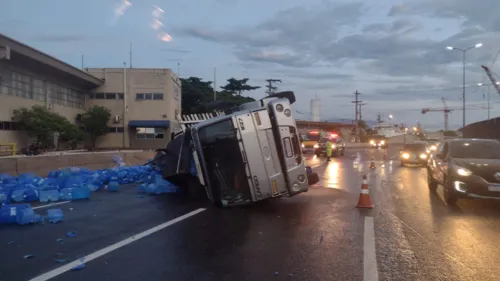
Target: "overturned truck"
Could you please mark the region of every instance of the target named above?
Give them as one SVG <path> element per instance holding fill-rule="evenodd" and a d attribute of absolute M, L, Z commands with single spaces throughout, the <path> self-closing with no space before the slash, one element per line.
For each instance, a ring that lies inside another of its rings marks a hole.
<path fill-rule="evenodd" d="M 266 97 L 260 100 L 226 109 L 222 103 L 213 104 L 216 108 L 212 113 L 193 115 L 185 120 L 179 120 L 181 129 L 165 149 L 159 149 L 153 162 L 156 167 L 162 170 L 164 178 L 184 189 L 191 198 L 207 198 L 217 206 L 222 207 L 248 204 L 262 200 L 286 196 L 290 197 L 308 191 L 309 185 L 317 183 L 319 176 L 306 166 L 302 155 L 299 134 L 292 113 L 291 105 L 295 102 L 294 92 L 281 92 Z"/>

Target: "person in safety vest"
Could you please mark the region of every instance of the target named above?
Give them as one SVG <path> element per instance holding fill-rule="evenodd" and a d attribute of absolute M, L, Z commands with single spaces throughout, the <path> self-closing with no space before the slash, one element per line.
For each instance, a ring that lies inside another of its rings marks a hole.
<path fill-rule="evenodd" d="M 330 137 L 325 144 L 326 147 L 325 148 L 326 150 L 327 162 L 329 162 L 332 155 L 333 149 L 333 142 L 332 144 Z"/>

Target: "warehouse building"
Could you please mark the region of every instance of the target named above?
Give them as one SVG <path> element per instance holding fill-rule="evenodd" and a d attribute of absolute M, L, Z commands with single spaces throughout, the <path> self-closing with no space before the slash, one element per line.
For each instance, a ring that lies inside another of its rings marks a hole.
<path fill-rule="evenodd" d="M 81 70 L 8 37 L 0 34 L 0 144 L 16 144 L 18 149 L 27 147 L 30 141 L 26 133 L 19 130 L 19 126 L 11 120 L 13 109 L 41 105 L 73 121 L 89 107 L 93 105 L 105 106 L 111 110 L 112 116 L 109 126 L 109 133 L 101 138 L 96 145 L 100 148 L 155 148 L 164 147 L 170 138 L 172 128 L 175 124 L 175 115 L 181 111 L 181 90 L 180 79 L 169 69 L 150 69 L 122 68 L 92 69 Z"/>

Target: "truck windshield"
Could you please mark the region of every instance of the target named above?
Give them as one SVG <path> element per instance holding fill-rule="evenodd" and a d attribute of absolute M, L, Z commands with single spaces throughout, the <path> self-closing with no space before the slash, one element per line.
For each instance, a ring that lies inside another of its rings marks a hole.
<path fill-rule="evenodd" d="M 210 185 L 216 200 L 227 200 L 233 202 L 250 198 L 249 192 L 249 186 L 245 170 L 245 166 L 237 138 L 236 131 L 230 118 L 222 121 L 202 127 L 198 131 L 198 137 L 202 147 L 203 154 L 206 164 Z"/>

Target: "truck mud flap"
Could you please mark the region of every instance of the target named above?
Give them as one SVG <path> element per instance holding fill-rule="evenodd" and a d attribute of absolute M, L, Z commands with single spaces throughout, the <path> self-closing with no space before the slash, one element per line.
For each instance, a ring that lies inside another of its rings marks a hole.
<path fill-rule="evenodd" d="M 312 172 L 307 175 L 308 179 L 308 183 L 309 185 L 313 185 L 319 182 L 320 179 L 318 174 L 316 172 Z"/>

